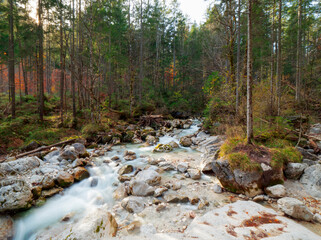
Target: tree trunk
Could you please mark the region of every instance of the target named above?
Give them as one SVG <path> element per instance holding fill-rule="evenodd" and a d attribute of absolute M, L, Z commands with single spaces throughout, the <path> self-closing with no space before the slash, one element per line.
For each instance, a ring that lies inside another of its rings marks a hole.
<path fill-rule="evenodd" d="M 42 0 L 38 0 L 38 18 L 39 24 L 38 22 L 39 40 L 39 59 L 38 61 L 39 65 L 38 72 L 39 88 L 39 113 L 40 121 L 43 121 L 44 111 L 44 84 L 43 65 L 43 32 L 42 13 Z"/>
<path fill-rule="evenodd" d="M 63 126 L 64 119 L 64 69 L 63 58 L 64 60 L 63 51 L 63 19 L 62 15 L 63 15 L 62 9 L 61 8 L 60 17 L 60 116 L 61 126 Z"/>
<path fill-rule="evenodd" d="M 238 10 L 237 15 L 238 19 L 237 26 L 237 68 L 236 85 L 236 116 L 238 113 L 239 101 L 239 97 L 240 79 L 240 64 L 241 66 L 240 59 L 240 53 L 241 45 L 240 47 L 241 31 L 240 27 L 241 21 L 240 22 L 241 13 L 240 15 L 241 9 L 241 0 L 238 0 Z"/>
<path fill-rule="evenodd" d="M 9 22 L 9 47 L 8 52 L 9 60 L 8 58 L 9 64 L 9 82 L 9 91 L 11 99 L 10 98 L 11 104 L 11 114 L 12 118 L 15 118 L 15 69 L 14 65 L 15 60 L 14 55 L 14 39 L 13 20 L 13 0 L 9 0 L 9 16 L 8 14 Z"/>
<path fill-rule="evenodd" d="M 275 73 L 274 72 L 275 68 L 274 57 L 274 52 L 275 34 L 274 24 L 275 18 L 275 0 L 273 2 L 272 13 L 272 17 L 271 36 L 271 61 L 270 86 L 270 114 L 273 115 L 274 97 L 274 77 Z"/>
<path fill-rule="evenodd" d="M 278 116 L 280 115 L 281 109 L 281 73 L 282 75 L 281 68 L 281 63 L 282 59 L 281 52 L 281 37 L 282 25 L 281 27 L 282 21 L 282 0 L 279 0 L 279 7 L 278 26 L 278 39 L 277 62 L 277 108 Z"/>
<path fill-rule="evenodd" d="M 253 83 L 252 76 L 252 0 L 248 0 L 248 29 L 247 33 L 248 37 L 247 62 L 247 144 L 251 144 L 252 143 L 253 133 L 253 116 L 252 95 L 252 87 Z"/>
<path fill-rule="evenodd" d="M 74 34 L 75 27 L 74 26 L 75 21 L 74 14 L 75 9 L 74 4 L 74 0 L 72 0 L 72 40 L 71 59 L 71 76 L 72 94 L 72 107 L 73 117 L 72 126 L 75 128 L 77 124 L 76 113 L 76 105 L 75 86 L 75 59 L 74 57 L 75 53 L 75 49 L 74 45 L 75 41 Z"/>
<path fill-rule="evenodd" d="M 301 16 L 302 6 L 301 0 L 299 0 L 298 3 L 298 23 L 297 42 L 297 50 L 296 69 L 296 95 L 295 97 L 296 101 L 300 101 L 301 80 L 301 47 L 302 43 L 301 34 Z"/>

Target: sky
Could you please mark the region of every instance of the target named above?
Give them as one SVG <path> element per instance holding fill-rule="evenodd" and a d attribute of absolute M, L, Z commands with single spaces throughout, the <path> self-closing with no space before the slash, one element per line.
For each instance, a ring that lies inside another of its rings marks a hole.
<path fill-rule="evenodd" d="M 198 24 L 205 21 L 205 16 L 207 8 L 209 4 L 209 1 L 205 2 L 204 0 L 178 0 L 178 2 L 180 2 L 181 9 L 183 13 L 188 15 L 193 23 L 194 23 L 195 20 Z"/>

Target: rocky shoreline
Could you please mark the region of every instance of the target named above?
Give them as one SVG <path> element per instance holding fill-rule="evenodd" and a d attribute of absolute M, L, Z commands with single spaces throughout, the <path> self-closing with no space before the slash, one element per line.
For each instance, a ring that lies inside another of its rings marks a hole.
<path fill-rule="evenodd" d="M 150 128 L 138 130 L 142 132 L 150 132 L 143 138 L 146 142 L 141 144 L 142 148 L 150 146 L 151 154 L 143 155 L 139 149 L 135 150 L 120 146 L 112 147 L 105 145 L 88 152 L 83 144 L 78 143 L 59 149 L 54 149 L 42 159 L 34 156 L 1 163 L 0 198 L 2 217 L 0 217 L 0 236 L 13 237 L 13 220 L 6 214 L 15 211 L 43 205 L 46 199 L 56 194 L 60 195 L 73 184 L 88 178 L 93 189 L 101 181 L 89 175 L 91 167 L 109 166 L 113 168 L 118 179 L 113 184 L 113 204 L 102 202 L 95 207 L 90 209 L 78 217 L 71 213 L 63 217 L 59 223 L 37 232 L 37 239 L 65 239 L 69 237 L 79 239 L 101 239 L 111 236 L 117 239 L 257 239 L 265 238 L 290 239 L 320 239 L 320 235 L 314 234 L 321 230 L 321 219 L 320 192 L 321 166 L 319 157 L 306 150 L 304 163 L 288 164 L 284 172 L 287 179 L 284 184 L 265 188 L 255 194 L 234 194 L 225 190 L 219 180 L 221 172 L 214 168 L 217 160 L 216 152 L 225 140 L 223 136 L 211 136 L 202 131 L 182 136 L 178 139 L 179 143 L 172 141 L 155 145 L 163 135 L 178 135 L 184 129 L 190 129 L 192 121 L 173 120 L 171 126 L 157 131 Z M 302 222 L 315 233 L 302 226 L 300 222 L 293 221 L 289 217 Z M 191 153 L 189 149 L 198 150 Z M 259 203 L 270 207 L 265 207 Z"/>

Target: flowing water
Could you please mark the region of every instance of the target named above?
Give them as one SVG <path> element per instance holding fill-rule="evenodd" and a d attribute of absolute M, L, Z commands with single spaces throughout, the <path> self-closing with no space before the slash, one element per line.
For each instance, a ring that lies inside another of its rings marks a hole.
<path fill-rule="evenodd" d="M 145 147 L 135 144 L 126 145 L 116 146 L 105 156 L 95 159 L 96 167 L 88 169 L 91 177 L 71 186 L 70 188 L 64 190 L 63 195 L 57 195 L 48 200 L 42 207 L 32 209 L 25 214 L 25 216 L 18 220 L 15 227 L 15 240 L 28 240 L 35 239 L 37 232 L 45 228 L 54 224 L 65 224 L 60 220 L 69 214 L 73 214 L 73 219 L 81 218 L 89 210 L 106 203 L 110 209 L 113 207 L 114 201 L 112 196 L 115 189 L 118 175 L 117 171 L 122 166 L 112 161 L 109 165 L 102 162 L 114 156 L 118 156 L 124 164 L 123 154 L 127 150 L 135 151 L 139 158 L 129 163 L 135 167 L 139 167 L 143 168 L 147 163 L 147 159 L 138 156 L 151 155 L 155 158 L 163 157 L 167 158 L 172 157 L 182 158 L 187 157 L 200 157 L 201 154 L 189 148 L 182 147 L 170 153 L 161 153 L 153 154 L 152 151 L 155 146 Z M 188 129 L 166 135 L 159 138 L 159 143 L 166 144 L 172 141 L 179 143 L 179 139 L 184 136 L 196 133 L 199 129 L 198 124 L 201 122 L 194 121 L 192 126 Z"/>

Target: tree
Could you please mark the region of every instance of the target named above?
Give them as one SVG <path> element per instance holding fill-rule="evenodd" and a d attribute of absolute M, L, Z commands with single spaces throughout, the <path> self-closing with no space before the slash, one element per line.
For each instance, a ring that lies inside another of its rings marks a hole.
<path fill-rule="evenodd" d="M 43 67 L 44 69 L 43 60 L 43 31 L 42 12 L 43 11 L 42 4 L 42 0 L 38 0 L 38 46 L 39 50 L 38 69 L 38 74 L 39 100 L 39 113 L 40 121 L 43 121 L 44 113 L 44 74 Z"/>
<path fill-rule="evenodd" d="M 298 21 L 297 42 L 297 47 L 296 66 L 296 93 L 295 97 L 296 101 L 300 101 L 301 82 L 301 47 L 302 43 L 301 28 L 301 18 L 302 4 L 301 0 L 298 0 L 298 17 L 297 15 Z"/>
<path fill-rule="evenodd" d="M 281 84 L 282 76 L 281 78 L 282 73 L 281 69 L 282 67 L 282 54 L 281 50 L 282 44 L 281 45 L 282 39 L 281 40 L 282 32 L 282 0 L 279 0 L 279 9 L 278 24 L 277 51 L 277 110 L 278 116 L 280 115 L 281 111 Z"/>
<path fill-rule="evenodd" d="M 251 144 L 252 143 L 253 133 L 253 113 L 252 92 L 252 87 L 253 83 L 252 74 L 252 0 L 248 0 L 248 20 L 247 41 L 247 144 Z"/>
<path fill-rule="evenodd" d="M 15 66 L 14 49 L 14 39 L 13 20 L 13 0 L 9 0 L 9 12 L 8 16 L 9 20 L 9 49 L 8 53 L 9 57 L 9 84 L 11 103 L 11 112 L 12 118 L 15 118 L 15 70 L 14 64 Z"/>

